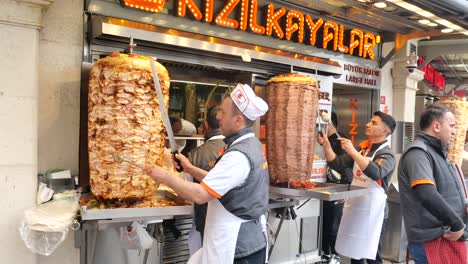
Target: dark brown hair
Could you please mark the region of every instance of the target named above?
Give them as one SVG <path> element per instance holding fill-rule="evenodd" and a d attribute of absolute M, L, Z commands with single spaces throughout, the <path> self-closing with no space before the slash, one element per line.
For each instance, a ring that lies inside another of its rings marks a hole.
<path fill-rule="evenodd" d="M 425 130 L 430 127 L 433 121 L 436 120 L 440 122 L 444 116 L 447 112 L 451 112 L 449 108 L 440 104 L 435 103 L 427 107 L 422 113 L 420 117 L 420 128 L 421 130 Z"/>

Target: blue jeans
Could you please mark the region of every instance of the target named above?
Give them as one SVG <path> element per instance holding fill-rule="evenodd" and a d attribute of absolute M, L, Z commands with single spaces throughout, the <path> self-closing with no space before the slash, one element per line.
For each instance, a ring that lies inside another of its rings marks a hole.
<path fill-rule="evenodd" d="M 423 243 L 415 243 L 409 242 L 408 244 L 408 248 L 411 256 L 416 264 L 428 264 L 426 255 Z"/>

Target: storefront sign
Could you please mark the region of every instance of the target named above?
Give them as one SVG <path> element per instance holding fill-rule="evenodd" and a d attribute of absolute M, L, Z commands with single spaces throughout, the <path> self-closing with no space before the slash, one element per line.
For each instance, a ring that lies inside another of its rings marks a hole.
<path fill-rule="evenodd" d="M 343 73 L 339 79 L 335 80 L 335 83 L 350 85 L 360 87 L 379 89 L 380 87 L 380 69 L 374 67 L 368 66 L 364 66 L 357 64 L 347 62 L 343 62 Z"/>
<path fill-rule="evenodd" d="M 429 63 L 421 69 L 425 73 L 424 78 L 424 79 L 431 84 L 434 85 L 437 91 L 444 91 L 445 89 L 445 79 L 443 75 L 438 71 Z M 420 56 L 418 58 L 418 66 L 424 63 L 424 57 Z"/>
<path fill-rule="evenodd" d="M 388 106 L 386 104 L 386 96 L 380 96 L 380 105 L 379 110 L 385 113 L 388 113 L 389 111 Z"/>
<path fill-rule="evenodd" d="M 258 34 L 301 43 L 319 48 L 331 50 L 372 60 L 375 58 L 374 47 L 381 42 L 381 37 L 370 32 L 366 32 L 355 28 L 347 28 L 342 24 L 309 15 L 296 10 L 288 10 L 283 7 L 276 7 L 271 3 L 260 7 L 257 0 L 174 0 L 176 4 L 172 14 L 179 17 L 186 17 L 206 23 L 211 23 L 216 25 L 233 29 L 252 32 Z M 166 4 L 166 0 L 120 0 L 123 6 L 157 13 L 162 11 Z"/>
<path fill-rule="evenodd" d="M 319 113 L 324 112 L 328 113 L 329 117 L 331 115 L 332 101 L 332 92 L 333 86 L 332 82 L 322 80 L 321 76 L 317 76 L 316 74 L 313 74 L 305 72 L 298 72 L 297 70 L 297 73 L 303 74 L 319 81 L 319 89 L 320 89 L 318 105 L 318 111 Z M 317 118 L 317 124 L 319 121 L 322 125 L 326 123 L 321 118 Z"/>
<path fill-rule="evenodd" d="M 358 110 L 358 103 L 357 105 L 358 99 L 356 98 L 351 98 L 350 101 L 350 105 L 349 107 L 352 112 L 351 113 L 351 122 L 347 122 L 349 123 L 347 124 L 349 128 L 348 134 L 351 138 L 351 141 L 353 145 L 355 144 L 355 140 L 357 135 L 358 135 L 358 131 L 357 130 L 359 126 L 359 124 L 357 121 L 356 115 Z"/>
<path fill-rule="evenodd" d="M 327 165 L 326 161 L 314 161 L 312 167 L 311 176 L 311 180 L 315 182 L 326 182 L 326 175 Z"/>

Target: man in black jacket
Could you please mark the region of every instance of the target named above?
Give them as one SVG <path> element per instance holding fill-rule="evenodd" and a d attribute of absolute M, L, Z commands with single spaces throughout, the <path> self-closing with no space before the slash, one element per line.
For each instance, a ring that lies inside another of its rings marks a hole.
<path fill-rule="evenodd" d="M 339 138 L 342 148 L 346 153 L 339 156 L 333 151 L 327 137 L 318 136 L 319 143 L 323 145 L 327 162 L 332 169 L 353 168 L 353 177 L 352 184 L 368 188 L 368 194 L 346 200 L 338 232 L 335 248 L 338 253 L 352 258 L 351 263 L 364 263 L 365 259 L 369 263 L 383 263 L 380 254 L 382 229 L 386 205 L 386 191 L 395 167 L 395 160 L 386 138 L 394 131 L 396 125 L 395 120 L 389 115 L 377 110 L 366 126 L 366 135 L 368 139 L 360 144 L 357 151 L 349 139 Z"/>
<path fill-rule="evenodd" d="M 323 210 L 322 208 L 323 216 L 322 241 L 322 249 L 323 253 L 322 258 L 322 263 L 338 263 L 340 259 L 335 249 L 337 234 L 342 215 L 343 207 L 343 202 L 329 201 L 323 201 Z M 327 134 L 332 150 L 339 156 L 345 153 L 341 147 L 341 143 L 338 139 L 337 132 L 334 128 L 338 128 L 338 117 L 336 113 L 332 111 L 331 116 L 331 121 L 333 125 L 328 127 Z M 350 184 L 353 176 L 352 172 L 352 168 L 342 168 L 339 172 L 328 167 L 327 172 L 327 182 L 342 184 Z M 346 137 L 344 133 L 340 132 L 339 136 Z"/>
<path fill-rule="evenodd" d="M 409 250 L 416 264 L 425 263 L 467 263 L 467 255 L 465 243 L 462 238 L 466 232 L 466 194 L 463 179 L 454 166 L 447 158 L 446 151 L 452 137 L 455 133 L 455 118 L 452 112 L 445 106 L 435 104 L 430 106 L 421 114 L 420 123 L 421 131 L 417 133 L 415 140 L 401 156 L 398 171 L 398 178 L 402 212 L 409 244 Z"/>

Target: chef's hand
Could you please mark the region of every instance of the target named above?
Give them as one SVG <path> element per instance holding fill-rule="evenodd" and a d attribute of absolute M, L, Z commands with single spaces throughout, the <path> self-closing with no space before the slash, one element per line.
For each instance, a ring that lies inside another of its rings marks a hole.
<path fill-rule="evenodd" d="M 150 176 L 157 182 L 161 183 L 165 183 L 166 177 L 170 176 L 169 175 L 169 173 L 165 170 L 160 167 L 146 167 L 146 166 L 142 168 L 145 173 L 146 174 Z"/>
<path fill-rule="evenodd" d="M 356 150 L 353 145 L 351 141 L 351 140 L 344 138 L 338 138 L 339 142 L 340 140 L 341 147 L 346 153 L 350 154 L 354 151 L 356 151 Z"/>
<path fill-rule="evenodd" d="M 188 158 L 183 155 L 179 153 L 175 154 L 175 156 L 180 162 L 181 167 L 182 166 L 184 172 L 189 173 L 189 175 L 191 170 L 190 170 L 193 166 L 188 159 Z M 178 165 L 174 160 L 174 167 L 175 169 Z"/>
<path fill-rule="evenodd" d="M 462 237 L 464 233 L 464 229 L 461 229 L 461 230 L 454 232 L 450 231 L 450 230 L 443 235 L 444 238 L 451 241 L 456 241 Z"/>
<path fill-rule="evenodd" d="M 329 143 L 328 137 L 327 137 L 325 132 L 324 129 L 321 129 L 317 134 L 317 140 L 319 144 L 325 146 L 323 147 L 328 146 L 330 146 L 330 141 Z"/>

